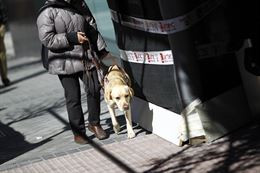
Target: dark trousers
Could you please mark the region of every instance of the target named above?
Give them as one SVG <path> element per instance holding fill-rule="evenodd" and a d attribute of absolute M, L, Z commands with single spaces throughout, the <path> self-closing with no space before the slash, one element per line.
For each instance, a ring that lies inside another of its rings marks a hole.
<path fill-rule="evenodd" d="M 4 40 L 4 36 L 5 32 L 4 30 L 0 30 L 0 74 L 2 81 L 6 79 L 7 79 L 7 63 L 6 50 Z"/>
<path fill-rule="evenodd" d="M 80 86 L 79 79 L 83 80 L 83 81 L 85 85 L 85 91 L 87 96 L 87 100 L 88 112 L 89 113 L 88 118 L 89 123 L 94 124 L 100 123 L 100 89 L 99 87 L 95 89 L 90 90 L 89 85 L 83 78 L 83 72 L 77 72 L 79 73 L 68 75 L 59 75 L 59 78 L 64 89 L 65 93 L 66 104 L 69 120 L 70 125 L 73 133 L 74 135 L 78 135 L 85 134 L 86 131 L 85 126 L 84 117 L 82 109 L 81 98 L 81 90 Z M 94 82 L 94 86 L 98 86 L 98 81 L 94 79 L 98 78 L 97 77 L 96 71 L 95 71 L 91 74 L 90 79 Z"/>

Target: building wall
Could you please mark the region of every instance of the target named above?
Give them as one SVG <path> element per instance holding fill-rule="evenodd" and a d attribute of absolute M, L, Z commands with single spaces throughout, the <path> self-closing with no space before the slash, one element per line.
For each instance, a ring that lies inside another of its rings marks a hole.
<path fill-rule="evenodd" d="M 14 44 L 15 53 L 17 57 L 31 56 L 40 57 L 40 44 L 38 39 L 38 35 L 36 25 L 37 12 L 39 8 L 43 5 L 46 0 L 4 0 L 6 4 L 9 18 L 9 26 L 12 36 Z M 115 40 L 115 35 L 106 0 L 100 0 L 96 1 L 90 0 L 86 1 L 94 15 L 97 21 L 98 27 L 106 42 L 108 46 L 108 50 L 114 55 L 118 55 L 118 51 Z M 26 39 L 27 44 L 23 44 Z"/>
<path fill-rule="evenodd" d="M 17 21 L 27 21 L 29 22 L 36 18 L 37 11 L 40 7 L 45 1 L 46 0 L 4 0 L 7 6 L 9 19 L 10 22 Z"/>
<path fill-rule="evenodd" d="M 40 46 L 41 46 L 39 41 L 38 36 L 36 25 L 36 21 L 37 13 L 38 9 L 42 6 L 45 1 L 46 0 L 4 0 L 6 4 L 7 8 L 9 23 L 9 32 L 11 35 L 12 40 L 13 44 L 14 52 L 16 58 L 23 57 L 36 57 L 36 58 L 40 57 Z"/>

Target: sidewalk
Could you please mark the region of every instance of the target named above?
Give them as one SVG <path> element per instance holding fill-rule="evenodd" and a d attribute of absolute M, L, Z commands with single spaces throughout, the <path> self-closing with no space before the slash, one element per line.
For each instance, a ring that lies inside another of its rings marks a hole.
<path fill-rule="evenodd" d="M 63 90 L 56 75 L 48 75 L 43 68 L 38 58 L 22 58 L 10 59 L 8 63 L 9 69 L 9 77 L 12 81 L 12 85 L 6 88 L 0 87 L 0 144 L 0 163 L 5 163 L 1 166 L 12 163 L 21 162 L 25 160 L 41 156 L 69 151 L 70 150 L 76 149 L 80 146 L 73 142 L 73 136 L 69 127 L 65 103 Z M 125 127 L 124 117 L 120 111 L 118 119 L 122 126 L 121 127 L 122 131 L 119 136 L 115 135 L 112 130 L 110 117 L 105 103 L 102 98 L 101 107 L 101 125 L 111 134 L 109 139 L 100 141 L 94 138 L 93 134 L 87 131 L 88 135 L 92 139 L 101 145 L 112 143 L 116 141 L 122 141 L 127 139 Z M 82 92 L 83 111 L 87 120 L 87 109 L 85 92 Z M 135 130 L 138 136 L 145 135 L 145 131 L 136 125 L 135 126 Z M 86 120 L 86 126 L 88 123 Z"/>
<path fill-rule="evenodd" d="M 218 172 L 224 173 L 229 172 L 253 173 L 260 172 L 260 127 L 259 123 L 252 124 L 240 129 L 233 133 L 210 144 L 203 144 L 195 146 L 190 146 L 178 147 L 171 143 L 157 136 L 146 131 L 136 124 L 134 126 L 137 137 L 131 140 L 127 139 L 124 117 L 119 111 L 119 119 L 122 131 L 119 135 L 115 135 L 111 127 L 111 121 L 104 101 L 100 102 L 102 107 L 101 112 L 102 125 L 110 135 L 108 139 L 101 141 L 97 140 L 87 129 L 87 134 L 93 140 L 93 144 L 83 145 L 74 144 L 72 133 L 69 129 L 67 115 L 64 104 L 63 91 L 56 76 L 47 74 L 41 65 L 39 58 L 33 57 L 29 58 L 19 58 L 9 59 L 9 76 L 13 83 L 11 86 L 4 88 L 0 85 L 0 172 L 7 173 L 11 172 L 15 173 L 22 172 L 28 173 L 35 172 L 52 173 L 50 172 L 70 173 L 83 172 L 98 173 L 145 172 L 149 173 L 172 172 L 186 172 L 198 173 L 209 172 L 213 173 Z M 88 115 L 85 94 L 82 93 L 83 106 L 86 120 Z"/>

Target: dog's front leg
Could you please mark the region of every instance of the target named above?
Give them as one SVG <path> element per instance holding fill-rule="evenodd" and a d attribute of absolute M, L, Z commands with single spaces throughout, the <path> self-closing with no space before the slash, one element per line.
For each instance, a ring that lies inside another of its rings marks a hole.
<path fill-rule="evenodd" d="M 112 123 L 114 132 L 117 134 L 118 134 L 120 130 L 120 126 L 116 118 L 115 111 L 116 110 L 112 107 L 108 105 L 108 109 L 111 116 Z"/>
<path fill-rule="evenodd" d="M 126 111 L 125 112 L 126 125 L 127 127 L 128 138 L 134 138 L 135 136 L 135 132 L 133 131 L 132 122 L 131 112 L 131 108 L 129 107 L 130 108 Z"/>

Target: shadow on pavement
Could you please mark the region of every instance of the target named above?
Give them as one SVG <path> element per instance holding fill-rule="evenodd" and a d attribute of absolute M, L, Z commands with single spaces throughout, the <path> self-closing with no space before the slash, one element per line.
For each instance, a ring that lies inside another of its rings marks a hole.
<path fill-rule="evenodd" d="M 16 113 L 14 114 L 6 114 L 6 120 L 7 120 L 10 122 L 6 125 L 10 126 L 12 124 L 17 123 L 24 120 L 28 120 L 37 117 L 42 116 L 46 114 L 46 112 L 52 113 L 53 111 L 62 107 L 66 104 L 65 103 L 63 99 L 59 99 L 55 101 L 54 100 L 51 104 L 44 102 L 37 104 L 36 105 L 32 103 L 27 107 L 22 109 L 21 114 L 17 115 Z M 62 119 L 60 115 L 56 114 L 50 114 L 52 115 L 57 119 L 63 123 L 63 124 L 67 125 L 66 121 L 63 119 Z"/>
<path fill-rule="evenodd" d="M 10 127 L 11 126 L 6 125 L 1 122 L 0 123 L 0 164 L 2 164 L 14 158 L 42 145 L 50 141 L 52 139 L 47 139 L 38 143 L 32 144 L 27 142 L 25 139 L 24 135 Z"/>
<path fill-rule="evenodd" d="M 233 172 L 245 172 L 249 171 L 254 168 L 260 166 L 260 125 L 258 122 L 257 124 L 251 125 L 237 131 L 230 135 L 224 137 L 224 138 L 207 145 L 208 144 L 202 144 L 195 146 L 187 146 L 182 150 L 169 156 L 165 159 L 155 160 L 153 162 L 150 166 L 153 166 L 148 170 L 144 172 L 147 173 L 175 172 L 194 172 L 194 170 L 211 173 L 226 172 L 232 173 Z"/>
<path fill-rule="evenodd" d="M 92 140 L 92 139 L 96 137 L 94 135 L 90 136 L 89 136 L 87 140 L 88 140 L 89 144 L 90 145 L 99 152 L 110 160 L 115 164 L 118 166 L 122 169 L 129 173 L 135 173 L 135 171 L 130 167 L 123 162 L 112 154 L 108 152 L 108 151 L 103 148 L 97 143 Z M 48 110 L 51 114 L 60 120 L 59 116 L 60 117 L 57 113 L 51 110 Z M 63 120 L 61 120 L 66 126 L 69 126 L 68 122 Z M 107 125 L 107 123 L 110 119 L 111 118 L 103 120 L 101 121 L 105 121 Z M 106 132 L 108 132 L 110 135 L 111 130 L 107 129 Z M 123 120 L 119 121 L 121 122 Z M 110 123 L 111 125 L 111 120 Z M 123 118 L 119 118 L 121 119 Z"/>
<path fill-rule="evenodd" d="M 122 134 L 127 134 L 126 128 L 126 124 L 125 115 L 123 114 L 116 116 L 118 122 L 120 126 L 120 130 L 119 135 Z M 138 135 L 139 134 L 143 132 L 146 132 L 146 134 L 150 134 L 150 132 L 142 128 L 137 124 L 133 122 L 132 121 L 133 129 L 137 130 L 136 135 L 137 137 Z M 109 118 L 101 120 L 103 121 L 110 127 L 107 129 L 107 133 L 108 132 L 111 134 L 116 133 L 113 131 L 113 127 L 112 123 L 111 118 Z"/>
<path fill-rule="evenodd" d="M 64 106 L 64 102 L 61 100 L 59 100 L 50 105 L 45 106 L 41 104 L 40 106 L 31 105 L 27 108 L 24 108 L 21 114 L 17 116 L 16 114 L 14 115 L 8 114 L 7 113 L 6 118 L 9 122 L 10 123 L 4 124 L 0 121 L 0 164 L 2 164 L 17 157 L 45 144 L 51 141 L 56 136 L 57 136 L 65 131 L 66 131 L 70 128 L 66 125 L 61 132 L 53 134 L 49 137 L 37 143 L 29 143 L 29 142 L 25 140 L 25 136 L 11 127 L 12 124 L 18 123 L 22 121 L 31 119 L 40 116 L 45 115 L 46 111 L 52 113 L 52 109 L 57 109 L 63 106 Z M 66 124 L 66 121 L 61 118 L 58 114 L 50 114 L 64 124 Z M 33 127 L 32 130 L 34 130 Z"/>
<path fill-rule="evenodd" d="M 11 84 L 15 84 L 20 82 L 31 78 L 36 77 L 45 73 L 46 73 L 46 70 L 43 70 L 39 71 L 35 73 L 21 78 L 13 81 L 12 80 Z"/>
<path fill-rule="evenodd" d="M 27 62 L 25 63 L 23 63 L 9 67 L 8 70 L 9 71 L 14 71 L 19 69 L 19 70 L 23 68 L 27 68 L 29 66 L 38 65 L 36 64 L 41 64 L 42 63 L 40 59 L 38 57 L 36 60 Z"/>
<path fill-rule="evenodd" d="M 40 105 L 30 105 L 28 108 L 24 109 L 22 114 L 18 116 L 16 115 L 7 115 L 9 123 L 5 124 L 1 123 L 0 126 L 0 131 L 3 137 L 0 136 L 0 146 L 1 150 L 0 155 L 0 164 L 4 163 L 27 152 L 47 143 L 53 140 L 54 137 L 59 135 L 70 129 L 69 124 L 62 116 L 58 114 L 55 110 L 60 108 L 65 105 L 64 99 L 60 99 L 50 105 L 38 104 Z M 53 135 L 38 143 L 33 144 L 26 141 L 24 135 L 10 127 L 11 125 L 22 121 L 31 119 L 43 115 L 47 112 L 60 122 L 65 125 L 62 131 Z M 88 145 L 92 146 L 96 150 L 106 157 L 123 170 L 130 173 L 135 173 L 134 169 L 133 169 L 118 158 L 116 157 L 108 151 L 101 147 L 100 144 L 92 140 L 96 136 L 92 135 L 88 138 L 89 143 Z M 126 124 L 123 116 L 118 119 L 122 125 Z M 102 121 L 107 123 L 111 122 L 110 118 L 101 120 Z M 112 129 L 107 129 L 107 132 L 110 133 Z M 134 127 L 137 128 L 139 127 Z"/>
<path fill-rule="evenodd" d="M 39 71 L 30 75 L 25 76 L 20 78 L 21 79 L 11 80 L 10 86 L 7 87 L 10 87 L 15 84 L 31 78 L 33 78 L 43 74 L 46 73 L 46 70 L 41 70 L 43 71 Z M 0 94 L 2 94 L 9 91 L 16 89 L 18 87 L 12 87 L 14 88 L 9 88 L 3 91 L 0 91 Z M 6 87 L 2 85 L 1 84 L 0 89 L 3 89 L 8 88 Z"/>
<path fill-rule="evenodd" d="M 2 111 L 6 109 L 6 107 L 0 107 L 0 111 Z"/>
<path fill-rule="evenodd" d="M 0 86 L 0 89 L 4 89 L 2 90 L 0 90 L 0 95 L 11 91 L 17 88 L 18 87 L 13 87 L 5 89 L 4 90 L 5 87 L 4 86 Z"/>

